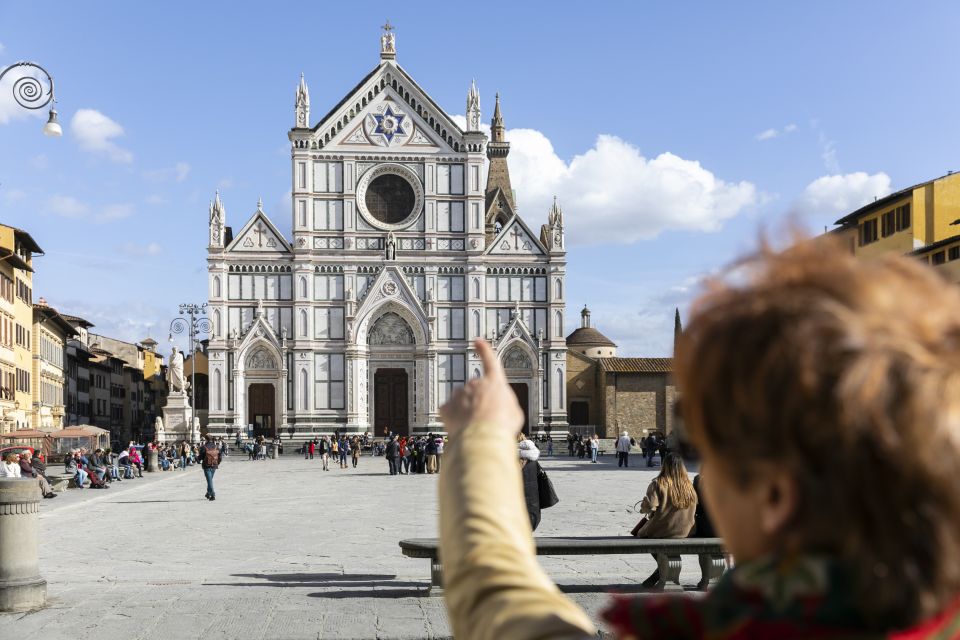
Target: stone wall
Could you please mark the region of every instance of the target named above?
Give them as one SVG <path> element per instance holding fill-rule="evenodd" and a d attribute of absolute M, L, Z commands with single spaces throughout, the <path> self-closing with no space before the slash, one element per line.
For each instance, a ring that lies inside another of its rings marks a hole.
<path fill-rule="evenodd" d="M 606 437 L 612 437 L 617 433 L 624 430 L 628 431 L 632 436 L 639 437 L 655 430 L 667 433 L 668 425 L 672 426 L 672 405 L 675 393 L 673 385 L 668 374 L 626 373 L 607 372 L 604 377 L 604 423 Z"/>
<path fill-rule="evenodd" d="M 572 412 L 571 408 L 574 402 L 587 402 L 589 419 L 587 424 L 600 426 L 603 422 L 602 417 L 602 398 L 597 380 L 598 376 L 598 370 L 596 362 L 568 350 L 567 358 L 566 379 L 566 391 L 568 420 L 571 420 Z"/>

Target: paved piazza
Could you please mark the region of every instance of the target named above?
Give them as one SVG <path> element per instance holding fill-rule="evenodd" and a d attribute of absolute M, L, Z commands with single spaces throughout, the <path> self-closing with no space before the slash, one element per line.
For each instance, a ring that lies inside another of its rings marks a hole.
<path fill-rule="evenodd" d="M 291 456 L 254 463 L 235 455 L 227 459 L 216 476 L 217 501 L 207 502 L 200 468 L 149 474 L 102 491 L 69 491 L 41 504 L 40 570 L 48 582 L 48 608 L 28 614 L 0 615 L 4 628 L 15 622 L 18 636 L 56 639 L 306 638 L 442 638 L 451 635 L 442 599 L 422 596 L 429 583 L 428 561 L 403 557 L 397 543 L 402 538 L 437 536 L 436 475 L 388 476 L 384 458 L 361 457 L 360 468 L 322 472 L 320 462 Z M 645 468 L 617 469 L 611 455 L 598 465 L 565 457 L 544 460 L 562 502 L 545 512 L 537 535 L 625 535 L 639 517 L 631 512 L 653 474 Z M 595 618 L 611 588 L 633 589 L 655 568 L 650 556 L 573 556 L 539 558 L 548 573 Z M 695 558 L 687 558 L 683 574 L 683 584 L 694 585 L 700 577 Z"/>

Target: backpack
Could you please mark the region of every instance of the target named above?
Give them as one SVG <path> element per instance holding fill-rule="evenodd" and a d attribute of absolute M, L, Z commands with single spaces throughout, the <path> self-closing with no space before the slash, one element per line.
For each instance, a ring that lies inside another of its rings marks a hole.
<path fill-rule="evenodd" d="M 214 446 L 204 446 L 204 463 L 207 468 L 214 467 L 218 467 L 220 459 L 220 454 L 219 449 Z"/>

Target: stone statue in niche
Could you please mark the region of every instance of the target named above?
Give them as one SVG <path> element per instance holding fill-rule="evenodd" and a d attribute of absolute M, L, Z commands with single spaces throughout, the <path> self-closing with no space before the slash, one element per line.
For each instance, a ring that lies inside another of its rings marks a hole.
<path fill-rule="evenodd" d="M 395 234 L 391 231 L 387 236 L 386 245 L 386 260 L 390 261 L 395 260 L 396 244 Z"/>
<path fill-rule="evenodd" d="M 413 334 L 410 328 L 407 324 L 400 316 L 395 313 L 390 312 L 381 317 L 376 323 L 370 332 L 368 341 L 370 345 L 380 345 L 384 346 L 403 345 L 411 345 L 415 342 Z"/>

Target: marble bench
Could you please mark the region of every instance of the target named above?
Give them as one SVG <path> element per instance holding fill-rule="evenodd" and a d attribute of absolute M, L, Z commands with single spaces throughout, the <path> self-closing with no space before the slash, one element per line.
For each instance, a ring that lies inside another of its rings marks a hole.
<path fill-rule="evenodd" d="M 651 554 L 655 556 L 661 578 L 654 589 L 671 591 L 682 590 L 679 581 L 682 555 L 698 555 L 702 578 L 697 588 L 703 591 L 722 574 L 726 568 L 722 540 L 717 538 L 647 539 L 615 537 L 534 537 L 537 555 L 561 556 L 576 555 L 604 555 Z M 401 540 L 399 544 L 403 554 L 408 557 L 430 559 L 431 579 L 429 595 L 434 596 L 442 595 L 443 574 L 441 561 L 439 557 L 439 540 L 435 538 Z"/>

